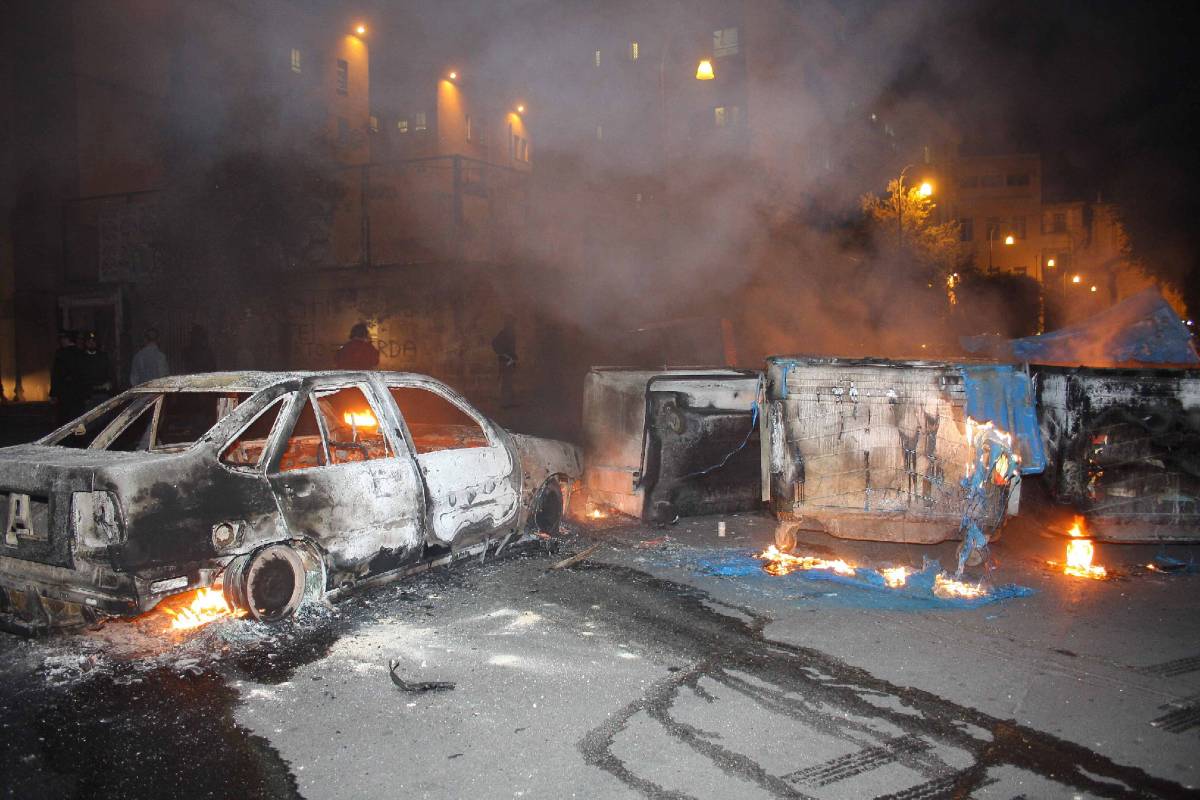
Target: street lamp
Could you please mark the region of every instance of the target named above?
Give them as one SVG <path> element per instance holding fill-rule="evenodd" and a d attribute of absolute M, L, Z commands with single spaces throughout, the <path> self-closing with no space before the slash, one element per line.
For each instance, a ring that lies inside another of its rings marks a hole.
<path fill-rule="evenodd" d="M 988 235 L 988 251 L 989 255 L 988 270 L 989 274 L 994 271 L 993 258 L 993 244 L 996 232 L 996 226 L 989 224 Z M 1007 247 L 1015 244 L 1015 237 L 1010 234 L 1005 236 L 1004 242 Z"/>
<path fill-rule="evenodd" d="M 1079 284 L 1083 281 L 1081 275 L 1077 274 L 1071 278 L 1073 284 Z"/>
<path fill-rule="evenodd" d="M 904 185 L 904 180 L 908 169 L 912 167 L 912 163 L 903 168 L 898 179 L 898 184 L 894 201 L 896 205 L 898 225 L 897 224 L 898 245 L 902 245 L 903 235 L 903 213 L 908 200 Z M 929 199 L 933 194 L 932 182 L 924 181 L 918 186 L 917 193 L 923 199 Z"/>
<path fill-rule="evenodd" d="M 516 107 L 516 112 L 519 114 L 523 114 L 525 111 L 525 105 L 523 104 L 518 104 Z"/>
<path fill-rule="evenodd" d="M 458 76 L 458 72 L 453 70 L 448 73 L 448 79 L 452 81 L 457 80 Z"/>
<path fill-rule="evenodd" d="M 367 28 L 364 24 L 360 24 L 355 27 L 355 33 L 359 36 L 364 36 L 367 32 Z"/>
<path fill-rule="evenodd" d="M 703 59 L 698 64 L 695 76 L 697 80 L 714 80 L 715 74 L 711 60 L 707 59 Z"/>

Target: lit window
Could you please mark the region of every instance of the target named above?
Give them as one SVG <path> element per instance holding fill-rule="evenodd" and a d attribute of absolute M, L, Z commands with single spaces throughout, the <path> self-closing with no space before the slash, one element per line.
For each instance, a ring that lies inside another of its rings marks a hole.
<path fill-rule="evenodd" d="M 339 58 L 336 63 L 336 90 L 338 94 L 344 95 L 348 93 L 348 62 Z"/>
<path fill-rule="evenodd" d="M 598 69 L 601 65 L 601 50 L 594 50 L 594 66 Z"/>
<path fill-rule="evenodd" d="M 427 130 L 427 120 L 425 112 L 416 112 L 414 116 L 414 127 L 417 132 Z"/>
<path fill-rule="evenodd" d="M 727 107 L 714 107 L 714 123 L 716 127 L 737 126 L 740 122 L 740 107 L 736 106 L 731 106 Z"/>
<path fill-rule="evenodd" d="M 378 133 L 379 129 L 379 121 L 377 116 L 371 115 L 369 118 L 369 123 L 371 132 Z"/>
<path fill-rule="evenodd" d="M 638 60 L 640 54 L 639 49 L 639 43 L 636 41 L 632 41 L 629 46 L 629 58 L 632 62 Z"/>
<path fill-rule="evenodd" d="M 713 33 L 713 55 L 716 57 L 721 57 L 738 54 L 739 50 L 739 46 L 738 27 L 719 29 Z"/>
<path fill-rule="evenodd" d="M 409 132 L 409 122 L 407 118 L 402 118 L 397 120 L 397 128 L 399 133 L 405 134 Z"/>
<path fill-rule="evenodd" d="M 467 141 L 472 141 L 472 119 L 469 114 L 465 116 L 465 137 Z"/>
<path fill-rule="evenodd" d="M 301 55 L 301 51 L 297 48 L 292 48 L 290 56 L 291 71 L 295 73 L 300 73 L 302 68 Z"/>

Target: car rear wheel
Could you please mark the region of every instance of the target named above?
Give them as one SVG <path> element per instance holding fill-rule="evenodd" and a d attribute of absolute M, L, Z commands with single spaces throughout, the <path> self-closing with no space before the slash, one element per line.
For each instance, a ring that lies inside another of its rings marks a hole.
<path fill-rule="evenodd" d="M 231 564 L 224 581 L 224 593 L 229 603 L 248 612 L 251 617 L 261 622 L 273 622 L 293 615 L 304 599 L 306 571 L 303 559 L 296 550 L 286 544 L 273 544 Z"/>
<path fill-rule="evenodd" d="M 559 536 L 563 514 L 563 500 L 561 488 L 556 479 L 551 479 L 545 483 L 536 496 L 534 510 L 530 518 L 530 531 L 548 536 Z"/>

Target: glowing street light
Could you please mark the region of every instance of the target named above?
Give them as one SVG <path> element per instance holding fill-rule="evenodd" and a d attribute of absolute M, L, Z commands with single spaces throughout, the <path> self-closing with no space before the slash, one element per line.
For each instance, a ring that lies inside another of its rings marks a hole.
<path fill-rule="evenodd" d="M 1004 241 L 1005 245 L 1010 246 L 1015 244 L 1015 237 L 1011 234 L 1006 236 Z"/>
<path fill-rule="evenodd" d="M 516 107 L 516 112 L 519 114 L 523 114 L 525 111 L 525 105 L 523 104 L 518 104 Z"/>
<path fill-rule="evenodd" d="M 1050 268 L 1054 268 L 1056 266 L 1056 262 L 1054 258 L 1049 258 L 1046 263 L 1046 266 Z"/>
<path fill-rule="evenodd" d="M 1072 277 L 1072 283 L 1075 284 L 1080 284 L 1082 281 L 1082 277 L 1077 274 Z"/>
<path fill-rule="evenodd" d="M 453 70 L 448 73 L 448 78 L 452 81 L 457 80 L 458 76 L 458 72 Z"/>
<path fill-rule="evenodd" d="M 922 182 L 919 187 L 919 196 L 923 198 L 928 198 L 932 196 L 934 191 L 932 184 L 928 181 Z"/>
<path fill-rule="evenodd" d="M 715 79 L 715 74 L 711 60 L 704 59 L 699 62 L 696 72 L 695 79 L 703 81 Z"/>
<path fill-rule="evenodd" d="M 360 24 L 355 27 L 355 33 L 360 36 L 365 35 L 367 31 L 366 25 Z"/>
<path fill-rule="evenodd" d="M 1090 291 L 1094 293 L 1097 292 L 1097 286 L 1093 285 L 1090 287 Z"/>

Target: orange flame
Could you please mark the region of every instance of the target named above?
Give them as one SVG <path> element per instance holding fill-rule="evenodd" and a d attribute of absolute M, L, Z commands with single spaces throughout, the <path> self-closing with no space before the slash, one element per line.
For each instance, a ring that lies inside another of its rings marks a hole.
<path fill-rule="evenodd" d="M 343 421 L 348 425 L 363 428 L 374 428 L 379 424 L 370 410 L 363 411 L 345 412 L 343 415 Z"/>
<path fill-rule="evenodd" d="M 830 570 L 842 575 L 854 575 L 856 568 L 843 560 L 829 560 L 808 556 L 796 556 L 780 551 L 773 543 L 763 552 L 755 556 L 768 562 L 763 568 L 770 574 L 780 576 L 799 570 Z"/>
<path fill-rule="evenodd" d="M 192 597 L 190 603 L 176 608 L 164 605 L 163 610 L 172 617 L 172 629 L 180 630 L 197 628 L 223 617 L 243 615 L 229 607 L 221 591 L 207 588 L 201 588 L 191 593 Z M 171 600 L 177 600 L 188 597 L 184 594 Z"/>
<path fill-rule="evenodd" d="M 1072 538 L 1067 544 L 1066 555 L 1066 562 L 1063 567 L 1064 573 L 1072 576 L 1096 579 L 1103 579 L 1107 577 L 1106 569 L 1102 566 L 1091 564 L 1095 554 L 1095 549 L 1092 541 L 1084 537 L 1083 528 L 1083 517 L 1076 516 L 1069 533 Z"/>
<path fill-rule="evenodd" d="M 602 519 L 606 517 L 606 514 L 598 508 L 594 508 L 588 515 L 591 519 Z"/>
<path fill-rule="evenodd" d="M 935 595 L 944 599 L 951 598 L 972 598 L 984 596 L 986 592 L 982 584 L 970 584 L 950 578 L 944 574 L 938 574 L 935 578 L 933 591 Z"/>
<path fill-rule="evenodd" d="M 907 580 L 908 573 L 908 569 L 903 566 L 895 567 L 883 568 L 879 570 L 886 584 L 890 588 L 898 588 L 904 586 Z"/>

